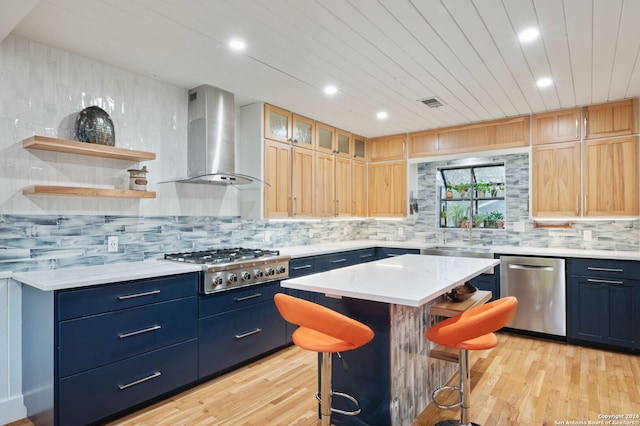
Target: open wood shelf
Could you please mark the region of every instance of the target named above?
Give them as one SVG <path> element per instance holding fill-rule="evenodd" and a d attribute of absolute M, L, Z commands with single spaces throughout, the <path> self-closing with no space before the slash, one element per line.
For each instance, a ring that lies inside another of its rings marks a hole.
<path fill-rule="evenodd" d="M 41 136 L 35 136 L 23 140 L 23 148 L 76 154 L 114 159 L 136 161 L 156 160 L 156 154 L 152 152 L 130 150 L 97 144 L 66 140 Z"/>
<path fill-rule="evenodd" d="M 86 187 L 53 186 L 45 185 L 32 185 L 23 188 L 23 195 L 30 195 L 80 196 L 93 197 L 122 198 L 134 199 L 151 198 L 156 198 L 156 192 L 150 191 L 125 190 L 117 189 L 94 188 Z"/>
<path fill-rule="evenodd" d="M 442 360 L 451 362 L 458 363 L 459 359 L 459 350 L 455 348 L 450 348 L 440 345 L 436 345 L 431 348 L 429 353 L 429 357 Z"/>
<path fill-rule="evenodd" d="M 479 290 L 474 293 L 474 295 L 465 301 L 460 302 L 442 301 L 434 304 L 430 306 L 430 314 L 447 317 L 451 317 L 459 314 L 469 309 L 485 303 L 492 297 L 491 291 Z"/>

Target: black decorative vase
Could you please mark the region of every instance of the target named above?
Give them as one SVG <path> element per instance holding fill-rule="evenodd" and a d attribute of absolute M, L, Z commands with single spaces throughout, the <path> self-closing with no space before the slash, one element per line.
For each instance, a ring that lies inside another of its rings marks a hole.
<path fill-rule="evenodd" d="M 114 125 L 107 112 L 96 106 L 90 106 L 79 112 L 75 123 L 75 135 L 78 141 L 111 146 L 115 146 L 115 136 Z"/>

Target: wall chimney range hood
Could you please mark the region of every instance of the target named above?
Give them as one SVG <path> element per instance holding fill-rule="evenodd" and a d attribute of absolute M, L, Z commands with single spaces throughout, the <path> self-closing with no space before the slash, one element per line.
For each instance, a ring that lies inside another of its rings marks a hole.
<path fill-rule="evenodd" d="M 234 94 L 224 90 L 208 85 L 202 85 L 188 91 L 189 100 L 188 105 L 187 177 L 168 181 L 173 182 L 199 184 L 232 185 L 247 184 L 256 181 L 260 183 L 265 183 L 257 178 L 235 172 L 235 154 L 234 121 L 235 109 Z"/>

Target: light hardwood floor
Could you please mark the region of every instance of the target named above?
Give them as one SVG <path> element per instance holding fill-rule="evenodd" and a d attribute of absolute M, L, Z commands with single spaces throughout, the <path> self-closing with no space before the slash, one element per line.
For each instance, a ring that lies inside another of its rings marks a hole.
<path fill-rule="evenodd" d="M 600 421 L 599 415 L 616 414 L 640 415 L 640 356 L 586 348 L 555 342 L 501 333 L 498 348 L 471 354 L 471 417 L 473 421 L 486 426 L 503 425 L 553 425 L 568 421 Z M 316 355 L 292 346 L 273 355 L 113 422 L 108 426 L 176 425 L 317 425 L 314 395 L 317 381 Z M 432 425 L 439 420 L 460 418 L 458 409 L 442 410 L 430 405 L 413 421 L 412 426 Z M 32 424 L 25 420 L 16 422 L 11 426 L 24 426 Z"/>

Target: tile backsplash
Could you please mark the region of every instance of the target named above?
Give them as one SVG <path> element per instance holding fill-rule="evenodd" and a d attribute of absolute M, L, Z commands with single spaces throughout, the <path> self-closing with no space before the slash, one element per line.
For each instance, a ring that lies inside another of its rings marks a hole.
<path fill-rule="evenodd" d="M 186 174 L 187 90 L 135 73 L 43 45 L 11 34 L 0 45 L 0 271 L 18 271 L 137 261 L 169 252 L 235 246 L 278 247 L 361 239 L 380 241 L 413 241 L 423 243 L 461 242 L 468 234 L 463 230 L 440 230 L 437 225 L 435 182 L 437 166 L 452 165 L 453 161 L 418 164 L 416 196 L 420 212 L 402 220 L 377 220 L 371 219 L 284 221 L 248 220 L 240 217 L 241 198 L 258 192 L 218 186 L 159 183 Z M 534 228 L 528 214 L 529 158 L 527 153 L 488 157 L 486 162 L 505 161 L 507 175 L 506 212 L 506 230 L 474 230 L 474 241 L 497 245 L 526 245 L 540 247 L 565 247 L 579 249 L 640 250 L 639 221 L 576 222 L 571 229 L 554 230 Z M 73 140 L 75 115 L 90 104 L 100 106 L 110 114 L 115 124 L 116 147 L 156 152 L 158 160 L 141 163 L 23 149 L 22 140 L 35 134 Z M 148 189 L 157 192 L 157 198 L 140 200 L 30 196 L 22 195 L 23 186 L 39 184 L 125 188 L 128 183 L 127 169 L 145 164 L 150 171 Z M 118 253 L 107 253 L 107 236 L 119 236 Z M 583 241 L 584 230 L 592 231 L 593 241 Z M 514 232 L 515 222 L 522 222 L 525 232 Z M 258 139 L 255 152 L 260 152 Z"/>

